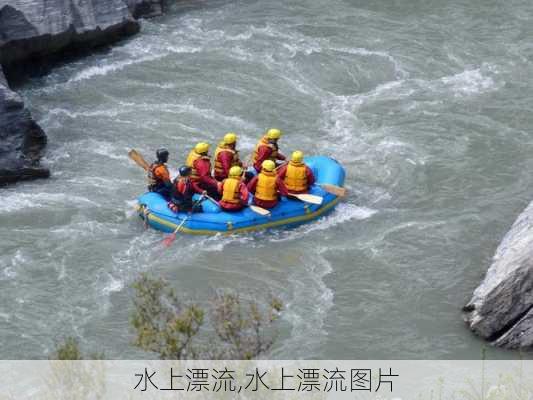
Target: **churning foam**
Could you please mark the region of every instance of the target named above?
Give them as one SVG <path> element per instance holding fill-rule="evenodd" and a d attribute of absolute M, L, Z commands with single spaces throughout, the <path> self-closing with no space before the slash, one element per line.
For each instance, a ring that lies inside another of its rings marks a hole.
<path fill-rule="evenodd" d="M 62 206 L 65 204 L 80 204 L 85 207 L 89 205 L 95 207 L 99 207 L 99 204 L 87 198 L 80 196 L 63 193 L 48 193 L 44 192 L 38 193 L 22 193 L 12 192 L 5 195 L 0 196 L 3 205 L 0 210 L 0 214 L 10 213 L 15 211 L 39 208 L 55 208 L 58 206 Z"/>
<path fill-rule="evenodd" d="M 340 203 L 332 213 L 320 219 L 293 229 L 287 230 L 280 230 L 279 235 L 268 238 L 272 242 L 278 242 L 298 239 L 312 232 L 326 230 L 351 220 L 364 220 L 370 218 L 379 211 L 377 210 L 365 207 L 360 207 L 356 205 L 347 203 Z"/>
<path fill-rule="evenodd" d="M 324 283 L 324 277 L 333 271 L 331 264 L 323 255 L 325 249 L 317 249 L 317 251 L 308 253 L 299 260 L 298 268 L 290 268 L 292 272 L 288 279 L 291 287 L 292 299 L 288 301 L 285 311 L 281 317 L 292 325 L 291 337 L 283 343 L 279 353 L 291 352 L 291 357 L 300 358 L 308 358 L 314 354 L 323 342 L 324 338 L 327 334 L 323 327 L 328 312 L 334 305 L 334 298 L 333 291 Z"/>
<path fill-rule="evenodd" d="M 128 58 L 125 60 L 111 62 L 107 59 L 103 61 L 100 65 L 93 66 L 85 69 L 78 73 L 67 82 L 77 82 L 95 77 L 96 76 L 104 76 L 114 72 L 122 70 L 129 66 L 157 60 L 164 58 L 173 53 L 194 53 L 200 51 L 200 48 L 183 46 L 183 47 L 169 45 L 161 49 L 148 47 L 148 49 L 144 48 L 141 50 L 137 47 L 132 49 L 131 54 L 127 54 Z M 140 56 L 140 54 L 148 54 L 149 55 Z"/>
<path fill-rule="evenodd" d="M 444 84 L 445 89 L 452 91 L 456 97 L 463 97 L 483 93 L 494 90 L 501 86 L 496 84 L 492 77 L 484 75 L 481 68 L 471 70 L 467 70 L 452 76 L 443 77 L 440 81 Z"/>

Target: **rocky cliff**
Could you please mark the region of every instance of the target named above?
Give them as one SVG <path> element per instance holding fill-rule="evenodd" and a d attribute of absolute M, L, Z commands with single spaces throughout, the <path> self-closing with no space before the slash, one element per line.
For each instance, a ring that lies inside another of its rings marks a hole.
<path fill-rule="evenodd" d="M 21 67 L 32 67 L 32 63 L 71 49 L 90 48 L 114 42 L 122 37 L 136 33 L 139 29 L 139 22 L 135 19 L 144 16 L 154 16 L 162 13 L 162 0 L 0 0 L 0 64 L 7 70 L 15 71 Z M 49 176 L 48 171 L 39 166 L 39 154 L 47 140 L 41 128 L 32 119 L 21 98 L 9 89 L 3 72 L 0 67 L 0 185 L 23 179 L 29 179 Z"/>
<path fill-rule="evenodd" d="M 48 177 L 50 172 L 39 165 L 40 153 L 46 143 L 46 136 L 40 127 L 34 122 L 19 95 L 9 89 L 0 66 L 0 185 L 23 180 Z"/>
<path fill-rule="evenodd" d="M 504 238 L 497 250 L 492 263 L 482 283 L 475 291 L 471 300 L 464 308 L 464 314 L 465 320 L 473 332 L 497 346 L 513 349 L 533 350 L 533 201 L 520 215 Z"/>
<path fill-rule="evenodd" d="M 142 0 L 2 0 L 0 4 L 0 62 L 4 65 L 32 57 L 45 56 L 55 53 L 69 47 L 92 47 L 112 42 L 126 35 L 133 34 L 139 30 L 139 23 L 133 18 L 131 10 L 139 17 L 143 12 L 151 14 L 150 1 Z"/>

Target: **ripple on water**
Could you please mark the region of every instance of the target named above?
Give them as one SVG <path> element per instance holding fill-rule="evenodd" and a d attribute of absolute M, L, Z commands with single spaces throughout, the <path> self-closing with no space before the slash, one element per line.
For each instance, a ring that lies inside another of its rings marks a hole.
<path fill-rule="evenodd" d="M 290 299 L 286 305 L 286 309 L 282 318 L 291 324 L 291 335 L 276 352 L 273 356 L 289 354 L 291 358 L 314 358 L 328 333 L 323 328 L 328 311 L 334 304 L 334 294 L 332 289 L 325 285 L 323 278 L 333 271 L 333 267 L 322 254 L 325 249 L 315 249 L 300 258 L 297 265 L 286 265 L 291 272 L 288 278 L 290 289 Z"/>

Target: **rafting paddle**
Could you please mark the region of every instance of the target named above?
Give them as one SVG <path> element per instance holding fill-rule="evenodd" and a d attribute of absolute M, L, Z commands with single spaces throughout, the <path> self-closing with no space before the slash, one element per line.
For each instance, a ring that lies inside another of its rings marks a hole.
<path fill-rule="evenodd" d="M 284 161 L 284 162 L 279 164 L 279 165 L 276 166 L 275 171 L 277 171 L 288 164 L 289 163 L 288 161 Z"/>
<path fill-rule="evenodd" d="M 175 240 L 177 235 L 177 233 L 189 218 L 191 216 L 190 215 L 185 218 L 182 221 L 172 233 L 166 237 L 163 241 L 163 245 L 166 247 L 170 247 Z"/>
<path fill-rule="evenodd" d="M 254 205 L 247 205 L 252 211 L 260 215 L 265 216 L 270 216 L 270 211 L 261 207 Z M 220 207 L 220 203 L 213 198 L 207 195 L 206 196 L 207 198 Z"/>
<path fill-rule="evenodd" d="M 204 194 L 204 196 L 215 204 L 215 205 L 220 206 L 219 202 L 212 197 L 206 194 Z"/>
<path fill-rule="evenodd" d="M 185 218 L 184 218 L 174 231 L 163 240 L 163 244 L 165 247 L 169 247 L 175 241 L 177 234 L 177 233 L 185 223 L 190 218 L 192 214 L 190 214 Z M 206 197 L 203 194 L 199 199 L 194 202 L 192 206 L 192 209 Z"/>
<path fill-rule="evenodd" d="M 260 215 L 265 216 L 270 216 L 271 214 L 272 213 L 268 210 L 264 208 L 254 205 L 248 205 L 249 208 L 254 212 Z"/>
<path fill-rule="evenodd" d="M 321 205 L 323 201 L 323 197 L 315 195 L 309 194 L 299 194 L 289 193 L 289 196 L 292 197 L 296 198 L 304 202 L 312 204 Z"/>
<path fill-rule="evenodd" d="M 330 184 L 322 184 L 318 185 L 320 186 L 327 192 L 331 194 L 333 194 L 339 197 L 345 197 L 347 192 L 346 188 Z"/>
<path fill-rule="evenodd" d="M 142 168 L 147 171 L 149 170 L 150 166 L 145 160 L 139 152 L 138 152 L 134 149 L 133 149 L 128 152 L 128 156 L 138 165 Z"/>

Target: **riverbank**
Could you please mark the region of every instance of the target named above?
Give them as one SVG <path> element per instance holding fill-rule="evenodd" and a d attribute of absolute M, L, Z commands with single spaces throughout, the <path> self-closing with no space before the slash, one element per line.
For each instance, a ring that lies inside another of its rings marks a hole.
<path fill-rule="evenodd" d="M 0 186 L 18 181 L 50 177 L 50 171 L 40 163 L 41 154 L 46 144 L 46 134 L 32 118 L 21 97 L 10 89 L 9 81 L 18 79 L 22 75 L 30 73 L 39 66 L 56 62 L 72 52 L 86 52 L 98 47 L 114 43 L 123 38 L 137 33 L 141 27 L 138 18 L 158 16 L 163 12 L 163 0 L 97 0 L 87 3 L 35 0 L 23 2 L 8 0 L 0 9 Z"/>

